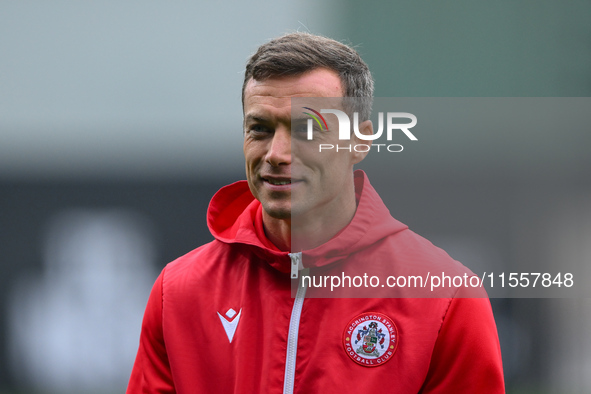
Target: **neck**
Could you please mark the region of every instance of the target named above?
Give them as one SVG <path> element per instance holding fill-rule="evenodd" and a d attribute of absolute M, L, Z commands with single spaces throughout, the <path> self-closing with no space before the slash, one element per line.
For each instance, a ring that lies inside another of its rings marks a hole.
<path fill-rule="evenodd" d="M 311 212 L 299 215 L 290 219 L 277 219 L 270 216 L 263 210 L 263 224 L 267 238 L 282 251 L 298 252 L 315 248 L 327 242 L 337 234 L 350 223 L 355 214 L 357 204 L 356 202 L 354 188 L 351 193 L 347 193 L 350 197 L 344 200 L 342 204 L 332 208 L 322 207 L 322 215 L 315 212 Z"/>

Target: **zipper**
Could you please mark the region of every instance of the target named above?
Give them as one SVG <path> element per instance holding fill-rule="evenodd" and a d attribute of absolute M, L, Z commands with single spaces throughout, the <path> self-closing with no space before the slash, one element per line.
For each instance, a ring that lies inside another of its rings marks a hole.
<path fill-rule="evenodd" d="M 303 285 L 301 276 L 298 282 L 298 289 L 294 301 L 291 316 L 288 335 L 284 382 L 283 394 L 292 394 L 294 390 L 296 362 L 297 350 L 297 344 L 299 332 L 299 327 L 302 309 L 306 291 L 308 285 Z M 291 261 L 291 278 L 298 278 L 299 271 L 302 270 L 302 275 L 308 275 L 309 268 L 304 269 L 302 262 L 302 252 L 289 254 Z"/>
<path fill-rule="evenodd" d="M 291 260 L 291 279 L 298 279 L 298 275 L 299 271 L 304 269 L 302 261 L 302 252 L 298 252 L 296 253 L 289 253 L 289 256 Z"/>

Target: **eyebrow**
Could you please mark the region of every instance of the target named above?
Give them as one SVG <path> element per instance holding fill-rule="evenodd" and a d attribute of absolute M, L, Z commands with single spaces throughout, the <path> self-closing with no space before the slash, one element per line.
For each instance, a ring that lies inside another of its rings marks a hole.
<path fill-rule="evenodd" d="M 267 123 L 271 123 L 272 122 L 271 118 L 256 114 L 248 114 L 244 119 L 244 124 L 251 122 Z M 310 117 L 300 116 L 293 116 L 295 117 L 291 117 L 291 122 L 304 122 Z"/>
<path fill-rule="evenodd" d="M 255 122 L 268 123 L 272 121 L 268 118 L 257 114 L 248 114 L 244 119 L 244 123 L 251 122 Z"/>

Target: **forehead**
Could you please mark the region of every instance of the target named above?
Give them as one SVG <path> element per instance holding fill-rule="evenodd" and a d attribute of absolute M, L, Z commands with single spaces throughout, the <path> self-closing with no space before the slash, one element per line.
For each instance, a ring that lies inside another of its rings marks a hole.
<path fill-rule="evenodd" d="M 340 79 L 337 73 L 331 70 L 325 69 L 317 69 L 300 75 L 294 76 L 274 77 L 259 81 L 253 79 L 249 80 L 245 88 L 244 103 L 244 109 L 245 115 L 251 110 L 255 108 L 263 107 L 270 110 L 279 110 L 290 111 L 291 101 L 290 99 L 294 97 L 343 97 L 343 92 Z"/>

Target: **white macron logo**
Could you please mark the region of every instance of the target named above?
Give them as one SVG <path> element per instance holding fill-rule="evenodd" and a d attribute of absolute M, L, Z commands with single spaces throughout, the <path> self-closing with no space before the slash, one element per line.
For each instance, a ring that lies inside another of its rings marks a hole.
<path fill-rule="evenodd" d="M 217 313 L 228 337 L 230 344 L 232 341 L 238 325 L 241 314 L 241 309 L 236 317 L 236 312 L 234 309 L 230 308 L 225 314 L 230 320 L 227 319 L 218 312 Z"/>

